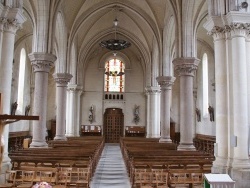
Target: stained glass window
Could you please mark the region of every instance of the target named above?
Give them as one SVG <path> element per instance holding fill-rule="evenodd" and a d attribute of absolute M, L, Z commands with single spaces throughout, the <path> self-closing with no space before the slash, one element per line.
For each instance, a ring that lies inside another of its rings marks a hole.
<path fill-rule="evenodd" d="M 124 71 L 125 67 L 123 62 L 120 60 L 115 58 L 110 60 L 105 64 L 105 84 L 104 91 L 107 92 L 124 92 L 124 82 L 125 78 Z"/>

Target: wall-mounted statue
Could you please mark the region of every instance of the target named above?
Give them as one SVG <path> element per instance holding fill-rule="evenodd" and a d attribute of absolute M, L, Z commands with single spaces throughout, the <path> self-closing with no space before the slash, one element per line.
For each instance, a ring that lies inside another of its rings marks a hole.
<path fill-rule="evenodd" d="M 208 112 L 209 110 L 210 117 L 210 121 L 214 121 L 214 108 L 213 107 L 209 105 Z"/>
<path fill-rule="evenodd" d="M 139 106 L 137 105 L 135 105 L 134 112 L 134 121 L 136 125 L 138 123 L 140 119 L 139 114 Z"/>
<path fill-rule="evenodd" d="M 15 115 L 16 111 L 18 105 L 17 102 L 14 102 L 11 107 L 11 115 Z"/>
<path fill-rule="evenodd" d="M 94 109 L 93 105 L 92 105 L 89 110 L 89 121 L 91 124 L 94 120 Z"/>
<path fill-rule="evenodd" d="M 197 121 L 200 122 L 201 122 L 201 116 L 200 109 L 196 108 L 196 113 Z"/>
<path fill-rule="evenodd" d="M 25 116 L 28 116 L 29 115 L 30 107 L 31 109 L 30 105 L 27 105 L 25 108 Z"/>

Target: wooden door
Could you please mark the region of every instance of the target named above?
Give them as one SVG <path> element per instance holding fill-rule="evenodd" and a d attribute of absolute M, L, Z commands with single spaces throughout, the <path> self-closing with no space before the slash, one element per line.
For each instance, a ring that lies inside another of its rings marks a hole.
<path fill-rule="evenodd" d="M 121 136 L 123 136 L 124 119 L 124 115 L 123 114 L 122 109 L 114 108 L 107 108 L 104 115 L 104 130 L 105 142 L 108 143 L 119 143 L 119 140 Z"/>

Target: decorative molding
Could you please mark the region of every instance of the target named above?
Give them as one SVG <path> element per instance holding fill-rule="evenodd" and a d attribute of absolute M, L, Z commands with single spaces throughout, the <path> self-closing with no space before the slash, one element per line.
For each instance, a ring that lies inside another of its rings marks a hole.
<path fill-rule="evenodd" d="M 4 21 L 3 28 L 4 31 L 9 32 L 13 34 L 15 34 L 18 29 L 20 28 L 21 24 L 17 22 L 17 19 L 6 19 L 8 20 Z"/>
<path fill-rule="evenodd" d="M 150 95 L 155 94 L 157 94 L 161 92 L 160 89 L 160 87 L 156 86 L 149 86 L 145 88 L 146 92 L 146 94 Z"/>
<path fill-rule="evenodd" d="M 160 76 L 156 78 L 157 81 L 161 87 L 161 91 L 164 90 L 171 90 L 172 85 L 173 85 L 176 78 L 171 76 Z"/>
<path fill-rule="evenodd" d="M 178 58 L 173 61 L 173 62 L 175 66 L 175 70 L 178 72 L 179 76 L 193 76 L 195 75 L 195 71 L 197 70 L 199 62 L 200 62 L 200 60 L 195 58 Z"/>
<path fill-rule="evenodd" d="M 211 35 L 214 39 L 214 41 L 218 40 L 225 39 L 225 35 L 224 30 L 223 28 L 218 26 L 214 26 L 211 31 L 208 32 L 208 35 Z"/>
<path fill-rule="evenodd" d="M 80 91 L 82 95 L 82 92 L 83 94 L 82 86 L 76 85 L 78 84 L 68 84 L 68 86 L 67 90 L 70 92 L 75 92 Z"/>
<path fill-rule="evenodd" d="M 15 34 L 16 32 L 27 19 L 26 18 L 23 13 L 22 6 L 21 2 L 20 5 L 19 3 L 20 7 L 16 5 L 12 8 L 11 8 L 8 6 L 4 6 L 0 8 L 1 15 L 0 20 L 1 29 L 7 32 L 11 32 L 11 33 Z"/>
<path fill-rule="evenodd" d="M 54 65 L 55 59 L 56 61 L 56 56 L 52 54 L 41 52 L 35 52 L 31 54 L 29 54 L 29 56 L 30 60 L 33 67 L 33 71 L 36 72 L 44 72 L 48 73 L 50 70 Z"/>
<path fill-rule="evenodd" d="M 230 38 L 234 36 L 239 36 L 248 37 L 248 35 L 250 32 L 250 23 L 233 23 L 229 25 L 224 25 L 224 27 L 215 26 L 207 33 L 212 36 L 213 36 L 214 40 L 222 39 L 226 36 Z"/>
<path fill-rule="evenodd" d="M 35 72 L 44 72 L 48 73 L 53 66 L 53 63 L 49 62 L 39 61 L 35 61 L 37 62 L 32 62 L 33 70 Z"/>
<path fill-rule="evenodd" d="M 71 74 L 67 73 L 56 73 L 54 74 L 53 75 L 53 76 L 57 84 L 57 87 L 66 87 L 68 83 L 71 79 L 73 76 Z"/>

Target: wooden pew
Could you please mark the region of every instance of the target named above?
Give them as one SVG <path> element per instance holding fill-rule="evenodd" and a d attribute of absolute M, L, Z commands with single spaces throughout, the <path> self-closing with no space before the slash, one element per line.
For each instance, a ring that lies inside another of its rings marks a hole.
<path fill-rule="evenodd" d="M 203 151 L 176 151 L 177 145 L 169 143 L 159 143 L 156 139 L 136 138 L 120 138 L 120 144 L 121 148 L 126 167 L 130 177 L 131 184 L 134 185 L 135 182 L 141 171 L 151 172 L 155 169 L 161 170 L 165 172 L 170 174 L 174 170 L 179 170 L 183 173 L 190 174 L 186 180 L 187 184 L 190 186 L 199 182 L 191 181 L 191 173 L 197 173 L 201 174 L 206 173 L 210 173 L 211 171 L 212 162 L 214 161 L 214 156 L 208 153 L 204 153 Z M 172 180 L 171 180 L 169 185 L 174 184 L 178 184 Z M 154 181 L 152 179 L 152 184 Z M 154 175 L 151 176 L 154 177 Z"/>
<path fill-rule="evenodd" d="M 88 169 L 89 173 L 89 177 L 91 178 L 94 172 L 104 146 L 104 139 L 102 138 L 95 139 L 81 138 L 79 139 L 73 138 L 66 141 L 50 141 L 50 147 L 46 148 L 32 148 L 22 149 L 15 151 L 9 153 L 9 156 L 13 165 L 13 169 L 21 171 L 26 170 L 35 171 L 36 175 L 42 170 L 40 169 L 55 171 L 59 168 L 64 168 L 68 167 L 72 168 L 77 169 L 81 168 Z M 38 177 L 34 180 L 38 180 L 39 176 Z"/>

